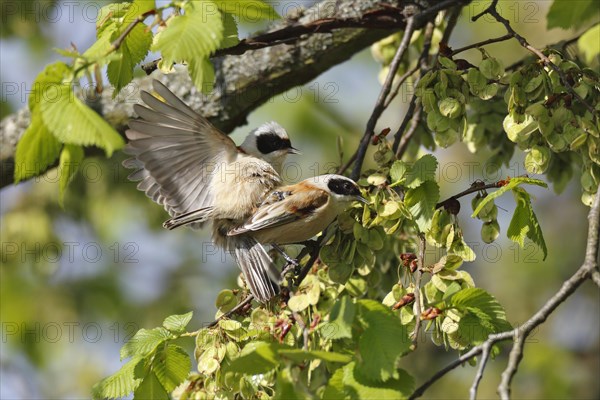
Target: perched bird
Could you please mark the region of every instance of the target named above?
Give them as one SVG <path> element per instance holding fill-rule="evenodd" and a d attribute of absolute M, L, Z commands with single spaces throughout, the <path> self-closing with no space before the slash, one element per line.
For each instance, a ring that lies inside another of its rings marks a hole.
<path fill-rule="evenodd" d="M 329 174 L 307 179 L 296 184 L 280 187 L 271 192 L 245 223 L 230 230 L 227 234 L 231 237 L 243 236 L 255 238 L 259 243 L 279 245 L 304 242 L 321 232 L 353 201 L 368 202 L 362 196 L 356 183 L 350 179 L 339 175 Z"/>
<path fill-rule="evenodd" d="M 259 300 L 273 296 L 277 291 L 277 285 L 272 280 L 276 273 L 268 255 L 264 248 L 252 238 L 243 236 L 234 238 L 226 236 L 226 232 L 245 221 L 267 193 L 281 184 L 280 172 L 286 155 L 298 151 L 292 147 L 285 129 L 273 122 L 264 124 L 250 133 L 239 147 L 228 136 L 217 129 L 207 120 L 188 106 L 159 81 L 154 80 L 153 89 L 163 100 L 143 91 L 140 96 L 147 106 L 135 105 L 134 110 L 141 119 L 131 120 L 126 135 L 129 141 L 123 152 L 133 157 L 123 162 L 125 167 L 137 170 L 128 176 L 132 181 L 140 181 L 137 187 L 155 202 L 163 206 L 173 218 L 165 223 L 165 227 L 171 229 L 177 225 L 173 221 L 199 228 L 209 221 L 213 221 L 213 239 L 217 245 L 231 251 L 239 265 L 251 290 Z"/>

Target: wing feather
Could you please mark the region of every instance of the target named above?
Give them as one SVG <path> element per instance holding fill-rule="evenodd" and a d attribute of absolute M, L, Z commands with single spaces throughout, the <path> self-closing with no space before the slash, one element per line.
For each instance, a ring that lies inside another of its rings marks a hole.
<path fill-rule="evenodd" d="M 153 86 L 156 93 L 161 96 L 164 102 L 147 92 L 142 92 L 141 97 L 146 106 L 140 105 L 133 106 L 140 119 L 130 121 L 126 136 L 130 140 L 123 152 L 132 156 L 122 164 L 127 168 L 135 170 L 127 178 L 139 182 L 137 187 L 154 201 L 163 206 L 172 217 L 200 209 L 208 209 L 213 206 L 214 198 L 210 184 L 218 170 L 217 163 L 233 159 L 238 151 L 234 142 L 202 116 L 194 111 L 160 82 L 154 81 Z"/>
<path fill-rule="evenodd" d="M 253 215 L 242 225 L 228 232 L 228 235 L 233 236 L 246 232 L 253 231 L 258 231 L 283 225 L 306 218 L 310 215 L 317 209 L 327 203 L 329 199 L 329 195 L 324 190 L 312 187 L 308 188 L 299 184 L 297 185 L 285 187 L 271 192 L 257 209 Z"/>

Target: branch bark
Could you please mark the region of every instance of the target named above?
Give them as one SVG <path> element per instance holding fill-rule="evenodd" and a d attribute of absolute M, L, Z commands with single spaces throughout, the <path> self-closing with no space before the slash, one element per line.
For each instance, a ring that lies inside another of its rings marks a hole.
<path fill-rule="evenodd" d="M 464 4 L 466 0 L 449 0 L 432 5 L 427 0 L 419 0 L 407 6 L 405 2 L 380 0 L 323 0 L 294 19 L 283 20 L 273 25 L 269 32 L 258 35 L 263 40 L 271 34 L 273 40 L 280 40 L 279 36 L 271 33 L 284 31 L 298 34 L 293 44 L 279 44 L 255 50 L 245 48 L 243 54 L 227 55 L 213 58 L 216 74 L 215 88 L 209 96 L 201 95 L 194 87 L 184 70 L 159 78 L 167 82 L 171 90 L 225 132 L 230 132 L 236 127 L 245 124 L 249 113 L 274 96 L 296 86 L 305 84 L 330 68 L 347 60 L 362 49 L 405 26 L 402 14 L 406 7 L 419 7 L 422 14 L 430 15 L 458 4 Z M 83 90 L 77 94 L 118 131 L 123 133 L 130 118 L 134 117 L 133 105 L 139 102 L 140 90 L 150 90 L 152 80 L 160 76 L 153 74 L 148 77 L 137 78 L 114 99 L 110 88 L 97 97 L 87 99 Z M 31 121 L 28 109 L 22 109 L 0 121 L 2 150 L 0 154 L 0 188 L 13 183 L 15 147 Z M 320 33 L 319 26 L 325 24 L 330 33 Z M 356 28 L 362 19 L 370 29 Z M 341 28 L 337 29 L 336 20 L 345 21 L 351 28 L 343 27 L 344 23 L 338 24 Z M 424 22 L 418 19 L 414 28 L 420 28 Z M 251 47 L 252 39 L 244 45 Z"/>

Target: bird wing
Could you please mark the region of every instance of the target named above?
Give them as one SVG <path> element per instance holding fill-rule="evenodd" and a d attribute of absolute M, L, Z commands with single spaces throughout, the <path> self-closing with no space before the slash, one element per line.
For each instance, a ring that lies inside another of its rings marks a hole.
<path fill-rule="evenodd" d="M 306 218 L 310 215 L 317 209 L 325 205 L 329 199 L 328 193 L 324 190 L 299 183 L 301 184 L 283 187 L 270 193 L 249 219 L 242 225 L 228 232 L 228 235 L 233 236 L 250 231 L 256 231 L 279 226 Z"/>
<path fill-rule="evenodd" d="M 211 181 L 216 172 L 217 163 L 226 162 L 235 157 L 238 151 L 233 140 L 213 126 L 209 121 L 194 111 L 156 79 L 153 83 L 154 90 L 163 98 L 164 102 L 146 92 L 142 92 L 141 98 L 148 107 L 137 105 L 133 106 L 140 119 L 130 121 L 126 135 L 129 140 L 124 152 L 134 157 L 124 161 L 123 166 L 137 170 L 129 175 L 129 179 L 140 182 L 137 187 L 154 201 L 163 206 L 172 217 L 195 210 L 211 208 L 215 197 L 211 191 Z"/>

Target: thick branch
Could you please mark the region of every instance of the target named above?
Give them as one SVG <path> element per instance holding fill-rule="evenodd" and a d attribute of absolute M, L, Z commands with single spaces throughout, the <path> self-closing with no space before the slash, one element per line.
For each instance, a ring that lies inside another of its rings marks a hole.
<path fill-rule="evenodd" d="M 236 127 L 245 124 L 248 114 L 271 98 L 292 88 L 309 82 L 333 66 L 345 61 L 361 50 L 404 26 L 403 21 L 396 24 L 392 18 L 387 29 L 337 28 L 335 20 L 356 22 L 364 18 L 371 24 L 381 23 L 384 12 L 401 14 L 406 6 L 404 2 L 379 0 L 324 0 L 306 11 L 297 20 L 284 20 L 272 27 L 271 31 L 280 31 L 288 26 L 311 26 L 315 21 L 335 28 L 331 33 L 309 32 L 303 33 L 293 45 L 281 44 L 253 51 L 248 51 L 241 55 L 230 55 L 213 58 L 216 71 L 215 90 L 208 96 L 200 95 L 187 76 L 187 71 L 179 71 L 163 78 L 173 92 L 209 119 L 223 131 L 230 132 Z M 151 90 L 151 80 L 157 76 L 137 78 L 113 100 L 111 90 L 105 90 L 97 100 L 85 99 L 87 103 L 118 131 L 123 133 L 128 120 L 134 116 L 133 105 L 139 102 L 140 90 Z M 15 146 L 30 122 L 30 114 L 25 108 L 1 121 L 0 188 L 13 183 Z M 429 7 L 425 0 L 415 2 L 423 15 L 429 15 L 464 2 L 466 0 L 448 0 Z M 423 26 L 420 19 L 415 28 Z M 83 93 L 78 93 L 81 98 L 85 97 Z M 416 7 L 414 1 L 409 7 Z"/>

